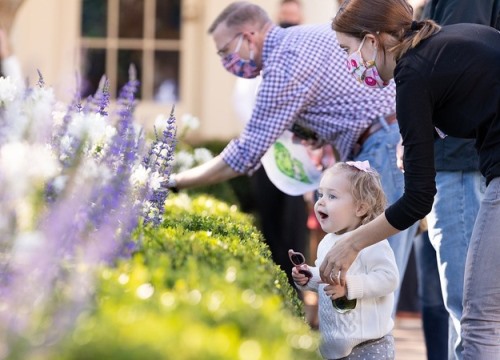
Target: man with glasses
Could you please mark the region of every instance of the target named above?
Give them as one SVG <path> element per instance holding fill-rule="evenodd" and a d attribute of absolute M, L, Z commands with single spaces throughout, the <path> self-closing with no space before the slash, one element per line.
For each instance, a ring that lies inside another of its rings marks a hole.
<path fill-rule="evenodd" d="M 250 200 L 251 205 L 249 210 L 256 215 L 258 225 L 271 252 L 273 260 L 288 275 L 289 281 L 293 286 L 293 280 L 291 276 L 292 267 L 287 256 L 288 249 L 293 248 L 301 252 L 306 252 L 309 242 L 309 232 L 307 227 L 308 209 L 303 194 L 291 195 L 281 190 L 273 184 L 263 167 L 259 167 L 248 179 Z M 253 79 L 237 78 L 232 96 L 232 102 L 236 113 L 241 123 L 246 124 L 251 117 L 257 91 L 262 78 L 259 76 Z M 302 4 L 300 0 L 281 0 L 278 8 L 277 21 L 280 27 L 285 28 L 298 25 L 302 22 Z M 309 311 L 310 307 L 306 306 L 306 317 L 310 312 L 309 322 L 313 324 L 317 312 Z M 308 292 L 307 297 L 312 297 Z"/>
<path fill-rule="evenodd" d="M 214 41 L 216 50 L 226 70 L 236 76 L 252 79 L 261 73 L 262 78 L 252 115 L 241 135 L 230 142 L 223 152 L 207 163 L 178 174 L 172 174 L 168 186 L 179 189 L 222 182 L 243 174 L 251 174 L 260 167 L 262 157 L 284 132 L 293 129 L 303 144 L 318 148 L 325 144 L 332 144 L 340 161 L 351 160 L 368 160 L 380 174 L 388 200 L 391 204 L 402 195 L 404 184 L 403 176 L 396 164 L 396 147 L 400 137 L 395 114 L 395 88 L 393 82 L 384 88 L 372 90 L 360 85 L 346 70 L 346 56 L 338 45 L 330 24 L 306 25 L 295 26 L 284 29 L 274 24 L 262 8 L 246 1 L 233 2 L 223 10 L 208 30 Z M 404 273 L 416 228 L 414 227 L 389 239 L 395 254 L 399 272 Z"/>

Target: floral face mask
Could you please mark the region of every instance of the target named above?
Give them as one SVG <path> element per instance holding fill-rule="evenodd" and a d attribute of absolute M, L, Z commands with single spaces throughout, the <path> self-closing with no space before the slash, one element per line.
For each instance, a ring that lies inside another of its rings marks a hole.
<path fill-rule="evenodd" d="M 250 49 L 249 60 L 245 60 L 240 57 L 239 52 L 243 39 L 243 33 L 239 39 L 235 50 L 233 53 L 229 54 L 222 58 L 222 63 L 225 69 L 231 73 L 237 76 L 248 79 L 257 77 L 259 74 L 261 69 L 257 65 L 254 60 L 253 49 Z"/>
<path fill-rule="evenodd" d="M 375 49 L 373 60 L 368 61 L 364 61 L 361 54 L 361 50 L 365 41 L 366 37 L 364 37 L 359 47 L 355 52 L 348 56 L 347 64 L 349 73 L 351 73 L 357 81 L 369 87 L 374 88 L 382 88 L 386 87 L 389 83 L 384 81 L 380 76 L 375 63 L 376 53 L 377 55 L 377 49 Z"/>

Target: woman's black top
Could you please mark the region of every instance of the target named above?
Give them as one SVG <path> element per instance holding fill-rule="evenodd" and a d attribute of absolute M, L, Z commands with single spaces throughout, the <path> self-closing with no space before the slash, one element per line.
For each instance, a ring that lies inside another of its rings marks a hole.
<path fill-rule="evenodd" d="M 420 43 L 417 47 L 409 50 L 398 62 L 394 72 L 397 92 L 397 114 L 404 147 L 405 193 L 398 201 L 387 209 L 385 214 L 391 225 L 401 230 L 407 228 L 430 212 L 435 193 L 434 142 L 435 127 L 444 134 L 462 138 L 475 138 L 480 160 L 480 169 L 488 184 L 494 178 L 500 176 L 500 32 L 490 27 L 473 24 L 458 24 L 443 27 L 441 31 Z"/>

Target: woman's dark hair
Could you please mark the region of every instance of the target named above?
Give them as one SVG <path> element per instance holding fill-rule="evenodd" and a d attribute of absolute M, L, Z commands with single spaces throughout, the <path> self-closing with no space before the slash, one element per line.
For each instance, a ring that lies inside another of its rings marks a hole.
<path fill-rule="evenodd" d="M 347 0 L 342 3 L 337 14 L 332 22 L 332 28 L 334 31 L 341 32 L 360 39 L 364 38 L 365 34 L 370 34 L 374 35 L 383 47 L 393 54 L 396 60 L 400 59 L 408 50 L 417 46 L 420 42 L 436 33 L 440 31 L 440 26 L 431 20 L 419 21 L 420 22 L 413 21 L 413 8 L 404 0 Z M 396 41 L 381 36 L 383 33 L 391 35 Z"/>

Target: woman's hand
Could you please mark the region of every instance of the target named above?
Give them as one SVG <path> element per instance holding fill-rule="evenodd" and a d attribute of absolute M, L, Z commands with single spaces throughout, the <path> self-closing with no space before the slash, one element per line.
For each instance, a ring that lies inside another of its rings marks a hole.
<path fill-rule="evenodd" d="M 326 255 L 319 269 L 319 271 L 322 282 L 334 285 L 337 284 L 344 286 L 346 285 L 346 272 L 352 264 L 361 250 L 382 240 L 386 239 L 400 231 L 392 226 L 387 220 L 383 212 L 378 217 L 367 224 L 363 225 L 352 231 L 346 234 L 333 245 Z"/>
<path fill-rule="evenodd" d="M 309 281 L 309 278 L 303 274 L 301 273 L 299 273 L 299 269 L 297 267 L 293 267 L 292 270 L 292 277 L 295 283 L 301 286 L 305 286 Z M 308 270 L 307 269 L 307 265 L 303 265 L 304 269 Z"/>
<path fill-rule="evenodd" d="M 339 240 L 327 253 L 320 267 L 320 276 L 323 282 L 333 285 L 340 285 L 344 287 L 346 286 L 346 275 L 347 271 L 358 255 L 359 251 L 354 248 L 350 239 L 346 236 Z"/>

